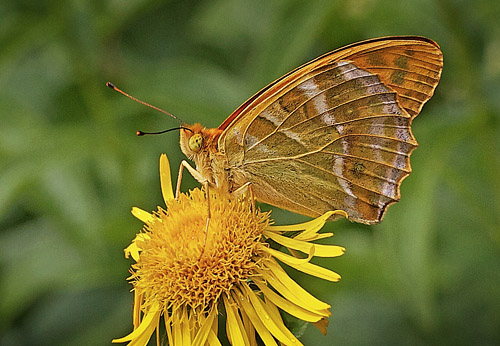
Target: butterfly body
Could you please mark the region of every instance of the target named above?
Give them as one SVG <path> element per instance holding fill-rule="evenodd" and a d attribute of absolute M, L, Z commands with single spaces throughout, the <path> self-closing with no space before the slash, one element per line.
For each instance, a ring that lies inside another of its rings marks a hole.
<path fill-rule="evenodd" d="M 316 217 L 329 210 L 341 209 L 346 211 L 351 220 L 368 224 L 380 222 L 388 206 L 400 199 L 400 183 L 411 171 L 409 158 L 417 143 L 411 131 L 411 122 L 432 95 L 440 77 L 442 66 L 442 54 L 437 44 L 428 39 L 417 37 L 389 37 L 360 42 L 326 54 L 292 71 L 261 90 L 236 110 L 216 129 L 207 129 L 198 124 L 181 131 L 181 150 L 194 161 L 201 177 L 215 187 L 231 193 L 246 183 L 251 183 L 253 192 L 258 200 L 301 214 Z"/>
<path fill-rule="evenodd" d="M 226 158 L 223 154 L 219 152 L 218 147 L 217 140 L 222 131 L 217 129 L 208 129 L 197 123 L 190 126 L 184 125 L 180 133 L 180 144 L 181 150 L 190 160 L 194 161 L 196 168 L 200 175 L 205 180 L 213 187 L 223 190 L 229 191 L 228 177 L 224 173 L 226 166 Z"/>

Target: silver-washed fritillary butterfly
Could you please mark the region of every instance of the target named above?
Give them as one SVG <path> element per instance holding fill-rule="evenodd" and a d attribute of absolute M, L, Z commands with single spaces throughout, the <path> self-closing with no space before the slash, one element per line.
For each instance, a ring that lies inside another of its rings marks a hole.
<path fill-rule="evenodd" d="M 430 99 L 440 79 L 443 63 L 442 51 L 434 41 L 421 37 L 394 36 L 374 39 L 352 44 L 325 54 L 295 69 L 265 87 L 236 109 L 217 129 L 207 129 L 198 124 L 190 126 L 182 125 L 180 132 L 180 146 L 185 155 L 195 162 L 196 170 L 186 162 L 182 163 L 198 181 L 230 193 L 250 182 L 255 198 L 263 202 L 304 215 L 316 217 L 330 210 L 344 209 L 351 220 L 368 224 L 380 222 L 388 206 L 400 200 L 400 184 L 410 173 L 410 155 L 417 145 L 411 130 L 412 120 L 418 115 L 426 101 Z"/>

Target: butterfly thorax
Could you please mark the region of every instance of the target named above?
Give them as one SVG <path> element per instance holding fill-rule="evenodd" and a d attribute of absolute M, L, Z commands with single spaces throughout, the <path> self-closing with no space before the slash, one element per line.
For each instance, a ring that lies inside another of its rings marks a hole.
<path fill-rule="evenodd" d="M 233 189 L 233 181 L 231 177 L 226 156 L 219 151 L 218 144 L 218 139 L 222 131 L 216 128 L 204 128 L 199 124 L 195 124 L 191 126 L 184 126 L 187 130 L 181 128 L 180 135 L 180 146 L 182 151 L 190 160 L 194 161 L 197 170 L 203 178 L 207 180 L 211 186 L 219 189 L 225 192 L 231 192 Z"/>

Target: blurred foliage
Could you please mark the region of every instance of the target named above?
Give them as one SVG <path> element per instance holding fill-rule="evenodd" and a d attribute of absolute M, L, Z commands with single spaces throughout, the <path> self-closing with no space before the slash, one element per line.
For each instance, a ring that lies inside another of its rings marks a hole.
<path fill-rule="evenodd" d="M 245 1 L 69 0 L 7 0 L 0 2 L 0 116 L 2 132 L 0 142 L 0 345 L 106 345 L 131 329 L 131 296 L 126 279 L 130 262 L 123 258 L 123 249 L 142 225 L 129 214 L 131 205 L 153 210 L 161 200 L 158 175 L 158 155 L 166 151 L 175 169 L 182 158 L 175 134 L 138 138 L 134 134 L 137 129 L 158 130 L 175 126 L 177 122 L 121 96 L 104 87 L 107 80 L 140 98 L 168 110 L 186 121 L 215 127 L 241 103 L 266 84 L 291 69 L 323 53 L 355 41 L 378 36 L 406 34 L 428 36 L 442 45 L 445 67 L 441 84 L 412 127 L 421 147 L 412 155 L 413 174 L 402 184 L 402 201 L 390 208 L 382 224 L 370 227 L 339 221 L 325 227 L 337 233 L 333 241 L 349 249 L 342 258 L 321 262 L 344 275 L 341 283 L 333 284 L 294 275 L 305 287 L 334 306 L 327 337 L 309 325 L 302 340 L 307 345 L 500 345 L 500 50 L 500 1 L 427 0 L 419 1 L 362 0 L 340 1 L 312 0 Z M 273 216 L 281 224 L 298 221 L 299 217 L 275 209 Z M 186 177 L 183 190 L 197 185 Z"/>

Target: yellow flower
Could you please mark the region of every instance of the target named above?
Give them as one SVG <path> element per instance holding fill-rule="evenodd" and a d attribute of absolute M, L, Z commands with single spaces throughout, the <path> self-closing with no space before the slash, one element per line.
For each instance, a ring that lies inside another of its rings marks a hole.
<path fill-rule="evenodd" d="M 217 314 L 226 315 L 226 333 L 231 345 L 257 345 L 257 337 L 266 345 L 277 345 L 277 341 L 285 345 L 303 345 L 284 324 L 279 313 L 280 309 L 302 320 L 313 323 L 325 334 L 330 305 L 314 297 L 288 276 L 277 260 L 305 273 L 334 282 L 340 280 L 340 275 L 310 262 L 311 257 L 334 257 L 342 255 L 346 249 L 338 246 L 315 244 L 314 240 L 330 237 L 332 233 L 317 233 L 332 214 L 346 214 L 341 211 L 329 212 L 314 220 L 301 224 L 285 226 L 271 226 L 270 213 L 256 210 L 249 198 L 234 199 L 211 190 L 208 204 L 205 193 L 199 189 L 195 189 L 188 194 L 182 194 L 175 201 L 172 189 L 169 164 L 166 155 L 160 157 L 160 171 L 162 192 L 167 209 L 160 208 L 152 214 L 138 208 L 132 208 L 132 214 L 145 223 L 143 230 L 125 250 L 126 257 L 131 256 L 136 262 L 132 267 L 130 279 L 134 287 L 134 310 L 133 317 L 134 331 L 125 337 L 112 341 L 116 343 L 125 342 L 135 346 L 146 345 L 156 329 L 156 341 L 160 344 L 160 319 L 164 320 L 166 336 L 170 346 L 185 345 L 219 345 Z M 271 248 L 270 242 L 280 245 L 288 250 L 290 254 Z M 207 223 L 208 207 L 210 205 L 210 218 Z"/>

